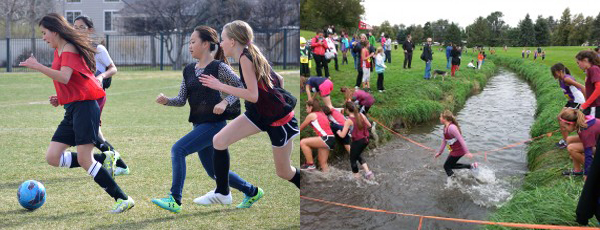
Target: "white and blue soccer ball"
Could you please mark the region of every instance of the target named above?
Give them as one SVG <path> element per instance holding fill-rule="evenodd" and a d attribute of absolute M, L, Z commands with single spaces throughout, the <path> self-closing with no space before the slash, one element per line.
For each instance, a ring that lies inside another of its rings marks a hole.
<path fill-rule="evenodd" d="M 18 190 L 17 195 L 19 203 L 25 208 L 30 210 L 34 210 L 40 207 L 45 203 L 46 197 L 46 192 L 45 188 L 43 184 L 37 181 L 33 180 L 27 180 L 21 184 Z"/>

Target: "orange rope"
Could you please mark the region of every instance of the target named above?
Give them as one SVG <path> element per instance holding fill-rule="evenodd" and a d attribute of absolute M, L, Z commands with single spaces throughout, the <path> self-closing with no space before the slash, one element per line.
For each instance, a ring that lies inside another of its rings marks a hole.
<path fill-rule="evenodd" d="M 499 151 L 511 148 L 513 148 L 531 141 L 545 137 L 550 137 L 555 133 L 561 130 L 557 129 L 557 130 L 532 138 L 519 142 L 511 144 L 508 145 L 497 149 L 486 151 L 483 152 L 485 162 L 486 160 L 487 162 L 487 154 L 490 153 Z M 401 134 L 396 132 L 390 128 L 384 125 L 380 121 L 369 115 L 368 115 L 371 119 L 379 123 L 379 125 L 387 130 L 400 137 L 414 144 L 423 148 L 434 152 L 437 151 L 432 148 L 428 147 L 423 144 L 413 140 Z M 481 153 L 476 153 L 472 155 L 478 155 Z"/>
<path fill-rule="evenodd" d="M 338 206 L 359 210 L 382 213 L 398 215 L 412 217 L 420 217 L 419 229 L 421 229 L 422 223 L 423 218 L 430 219 L 448 221 L 466 223 L 485 225 L 494 225 L 508 227 L 520 228 L 541 229 L 559 229 L 568 230 L 591 229 L 600 229 L 600 228 L 591 227 L 569 226 L 550 225 L 534 224 L 517 223 L 505 222 L 495 222 L 491 221 L 475 220 L 443 217 L 422 215 L 390 211 L 370 208 L 340 203 L 309 197 L 304 196 L 300 195 L 300 198 L 316 202 Z"/>

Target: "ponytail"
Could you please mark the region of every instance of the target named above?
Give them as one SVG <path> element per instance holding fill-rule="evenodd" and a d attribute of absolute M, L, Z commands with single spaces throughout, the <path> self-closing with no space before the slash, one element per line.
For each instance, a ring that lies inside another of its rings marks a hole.
<path fill-rule="evenodd" d="M 262 83 L 270 88 L 274 87 L 271 76 L 271 67 L 268 61 L 260 51 L 258 47 L 253 43 L 254 38 L 253 31 L 249 24 L 243 21 L 239 20 L 235 20 L 235 21 L 228 23 L 223 27 L 223 31 L 227 34 L 228 37 L 236 41 L 238 43 L 247 46 L 248 52 L 251 60 L 253 64 L 255 74 L 258 82 L 262 82 Z"/>
<path fill-rule="evenodd" d="M 356 120 L 357 125 L 356 123 L 355 125 L 357 126 L 358 130 L 362 130 L 364 127 L 364 122 L 362 117 L 359 112 L 354 103 L 350 102 L 346 102 L 345 104 L 345 108 L 348 112 L 353 114 Z"/>
<path fill-rule="evenodd" d="M 560 121 L 569 124 L 575 124 L 577 130 L 579 131 L 588 127 L 585 116 L 581 110 L 569 108 L 565 108 L 560 112 L 558 116 Z"/>
<path fill-rule="evenodd" d="M 194 29 L 198 34 L 198 35 L 201 40 L 202 41 L 207 42 L 210 44 L 209 51 L 213 53 L 216 49 L 216 53 L 214 59 L 218 60 L 227 64 L 228 65 L 230 65 L 229 61 L 226 58 L 221 47 L 218 42 L 219 42 L 219 38 L 217 32 L 212 28 L 208 26 L 199 26 Z"/>
<path fill-rule="evenodd" d="M 462 135 L 462 132 L 460 127 L 458 123 L 456 118 L 450 110 L 446 110 L 441 114 L 442 118 L 443 118 L 448 121 L 452 124 L 453 124 L 457 127 L 460 134 Z"/>

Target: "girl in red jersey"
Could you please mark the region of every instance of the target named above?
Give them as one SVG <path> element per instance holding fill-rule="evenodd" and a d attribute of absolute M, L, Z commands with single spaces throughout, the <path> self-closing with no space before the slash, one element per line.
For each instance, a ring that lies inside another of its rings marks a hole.
<path fill-rule="evenodd" d="M 65 111 L 64 118 L 55 132 L 46 153 L 46 159 L 49 164 L 56 167 L 65 167 L 69 168 L 80 167 L 84 168 L 97 184 L 101 186 L 108 194 L 116 200 L 111 212 L 118 213 L 126 211 L 134 206 L 134 200 L 123 192 L 105 168 L 93 158 L 92 151 L 98 134 L 100 111 L 97 100 L 105 96 L 104 92 L 94 76 L 95 64 L 94 57 L 95 49 L 85 34 L 77 33 L 69 24 L 65 18 L 55 13 L 51 13 L 43 17 L 39 23 L 44 39 L 55 51 L 51 69 L 41 64 L 32 56 L 19 65 L 39 71 L 53 80 L 57 94 L 58 104 L 64 105 Z M 64 152 L 69 146 L 76 146 L 78 153 Z M 106 158 L 114 159 L 112 155 Z"/>
<path fill-rule="evenodd" d="M 312 149 L 314 148 L 318 149 L 318 158 L 321 169 L 324 173 L 329 171 L 327 161 L 330 150 L 334 149 L 335 145 L 335 137 L 331 128 L 327 115 L 323 112 L 319 101 L 313 98 L 313 100 L 306 101 L 306 110 L 308 114 L 303 122 L 300 126 L 300 131 L 310 124 L 313 127 L 314 131 L 318 136 L 305 138 L 300 141 L 300 146 L 306 160 L 306 164 L 303 164 L 302 169 L 306 169 L 311 170 L 315 169 L 312 153 Z"/>

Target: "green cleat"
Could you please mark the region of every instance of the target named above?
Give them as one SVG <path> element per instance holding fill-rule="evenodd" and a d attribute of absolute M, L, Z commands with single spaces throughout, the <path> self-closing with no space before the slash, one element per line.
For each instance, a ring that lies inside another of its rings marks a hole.
<path fill-rule="evenodd" d="M 108 171 L 113 179 L 114 179 L 115 174 L 117 157 L 114 156 L 116 156 L 115 152 L 111 151 L 106 151 L 102 153 L 106 156 L 105 158 L 102 166 Z"/>
<path fill-rule="evenodd" d="M 134 200 L 130 197 L 129 196 L 127 200 L 123 200 L 119 198 L 114 205 L 112 210 L 109 212 L 114 213 L 121 213 L 126 211 L 134 207 Z"/>
<path fill-rule="evenodd" d="M 173 195 L 169 195 L 169 197 L 165 198 L 157 199 L 153 199 L 152 202 L 161 208 L 172 212 L 177 213 L 181 212 L 181 206 L 177 204 L 177 203 L 173 197 L 171 196 Z"/>
<path fill-rule="evenodd" d="M 254 196 L 253 197 L 245 196 L 244 200 L 236 207 L 238 208 L 250 208 L 253 204 L 254 203 L 264 196 L 264 192 L 261 188 L 257 188 L 257 194 Z"/>
<path fill-rule="evenodd" d="M 115 176 L 124 175 L 129 175 L 130 173 L 130 171 L 128 167 L 126 168 L 116 167 L 115 174 Z"/>

